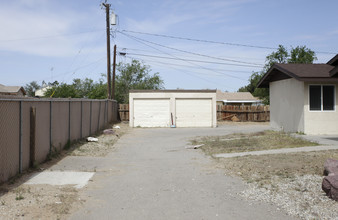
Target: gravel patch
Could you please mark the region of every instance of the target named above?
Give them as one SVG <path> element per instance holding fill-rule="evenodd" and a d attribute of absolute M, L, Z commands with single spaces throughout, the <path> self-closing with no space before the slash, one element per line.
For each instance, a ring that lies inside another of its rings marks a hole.
<path fill-rule="evenodd" d="M 248 189 L 242 192 L 242 196 L 246 198 L 275 204 L 282 209 L 286 211 L 289 215 L 298 217 L 302 219 L 338 219 L 338 202 L 329 199 L 321 189 L 321 184 L 323 177 L 318 175 L 297 175 L 292 178 L 283 179 L 278 176 L 276 176 L 271 179 L 271 183 L 263 186 L 256 182 L 248 184 Z"/>

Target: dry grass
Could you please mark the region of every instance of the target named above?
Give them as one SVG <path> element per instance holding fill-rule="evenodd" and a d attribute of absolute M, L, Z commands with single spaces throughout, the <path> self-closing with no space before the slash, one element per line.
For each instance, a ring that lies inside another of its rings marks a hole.
<path fill-rule="evenodd" d="M 272 149 L 287 148 L 291 148 L 307 146 L 314 146 L 319 144 L 302 139 L 293 137 L 287 133 L 272 131 L 265 131 L 263 132 L 254 133 L 246 134 L 233 134 L 224 136 L 210 137 L 204 137 L 198 140 L 193 140 L 191 144 L 204 144 L 201 148 L 206 154 L 211 155 L 221 153 L 246 152 L 251 151 L 268 150 Z"/>
<path fill-rule="evenodd" d="M 338 150 L 330 150 L 328 151 L 307 152 L 283 154 L 253 156 L 230 158 L 222 158 L 218 159 L 221 166 L 231 174 L 240 176 L 248 182 L 258 182 L 262 185 L 269 183 L 272 177 L 277 176 L 284 178 L 292 178 L 297 175 L 316 175 L 323 176 L 323 163 L 329 158 L 334 158 L 338 159 Z"/>

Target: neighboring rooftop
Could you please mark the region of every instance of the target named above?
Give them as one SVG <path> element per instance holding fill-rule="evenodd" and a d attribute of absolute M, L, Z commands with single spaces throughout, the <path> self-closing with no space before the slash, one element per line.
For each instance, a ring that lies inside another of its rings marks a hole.
<path fill-rule="evenodd" d="M 26 92 L 23 87 L 19 86 L 7 86 L 0 84 L 0 94 L 9 95 L 22 95 L 22 96 L 26 95 Z"/>
<path fill-rule="evenodd" d="M 273 65 L 263 77 L 258 84 L 258 88 L 268 88 L 270 82 L 281 80 L 285 79 L 294 78 L 300 81 L 323 82 L 338 82 L 338 54 L 325 64 L 282 64 L 278 63 Z"/>
<path fill-rule="evenodd" d="M 217 89 L 216 96 L 217 101 L 228 101 L 226 102 L 233 101 L 248 101 L 255 102 L 260 101 L 259 99 L 253 96 L 252 95 L 250 92 L 223 92 Z"/>

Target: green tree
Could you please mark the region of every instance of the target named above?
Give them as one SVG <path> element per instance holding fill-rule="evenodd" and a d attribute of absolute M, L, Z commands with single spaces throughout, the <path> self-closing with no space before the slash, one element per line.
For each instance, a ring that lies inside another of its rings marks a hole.
<path fill-rule="evenodd" d="M 115 98 L 118 103 L 129 103 L 129 90 L 134 89 L 142 90 L 151 89 L 155 90 L 164 88 L 163 84 L 163 80 L 160 78 L 159 73 L 155 73 L 152 75 L 150 75 L 151 70 L 149 66 L 143 64 L 136 60 L 132 60 L 132 62 L 124 64 L 125 63 L 118 63 L 117 68 L 118 73 L 116 77 L 116 92 Z"/>
<path fill-rule="evenodd" d="M 315 52 L 309 49 L 304 46 L 297 46 L 296 48 L 292 48 L 291 51 L 290 56 L 288 60 L 288 63 L 313 63 L 317 58 Z"/>
<path fill-rule="evenodd" d="M 95 82 L 91 79 L 87 78 L 83 80 L 79 79 L 73 79 L 73 83 L 72 84 L 60 83 L 62 84 L 56 83 L 55 82 L 51 89 L 46 90 L 45 97 L 64 98 L 82 98 L 99 99 L 103 99 L 107 98 L 107 86 L 103 79 L 102 78 L 98 81 L 100 82 Z"/>
<path fill-rule="evenodd" d="M 40 89 L 42 87 L 36 82 L 38 81 L 34 81 L 30 82 L 31 83 L 25 85 L 24 88 L 26 92 L 29 97 L 34 97 L 35 95 L 36 90 Z"/>
<path fill-rule="evenodd" d="M 283 45 L 279 45 L 277 51 L 273 52 L 266 57 L 266 61 L 262 71 L 258 72 L 253 72 L 249 79 L 249 83 L 246 86 L 239 88 L 238 92 L 250 92 L 254 96 L 260 98 L 264 104 L 269 104 L 269 88 L 257 88 L 258 83 L 268 70 L 276 63 L 313 63 L 317 58 L 315 52 L 305 46 L 298 46 L 291 49 L 289 53 Z"/>
<path fill-rule="evenodd" d="M 69 85 L 65 83 L 62 83 L 57 86 L 54 86 L 48 89 L 47 90 L 45 93 L 45 97 L 62 98 L 82 98 L 78 96 L 78 93 L 75 88 L 73 84 Z"/>

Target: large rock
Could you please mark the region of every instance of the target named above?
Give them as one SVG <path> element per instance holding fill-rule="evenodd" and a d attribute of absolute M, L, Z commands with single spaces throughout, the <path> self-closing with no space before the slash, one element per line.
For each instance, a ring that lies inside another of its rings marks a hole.
<path fill-rule="evenodd" d="M 332 159 L 327 159 L 325 163 L 324 164 L 324 174 L 325 176 L 338 174 L 338 160 Z"/>
<path fill-rule="evenodd" d="M 327 177 L 324 177 L 322 184 L 322 188 L 328 197 L 334 200 L 338 201 L 338 160 L 331 159 L 327 159 L 324 165 L 324 175 Z"/>
<path fill-rule="evenodd" d="M 334 175 L 324 177 L 322 184 L 322 188 L 325 192 L 328 197 L 334 200 L 338 201 L 338 174 Z"/>

